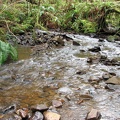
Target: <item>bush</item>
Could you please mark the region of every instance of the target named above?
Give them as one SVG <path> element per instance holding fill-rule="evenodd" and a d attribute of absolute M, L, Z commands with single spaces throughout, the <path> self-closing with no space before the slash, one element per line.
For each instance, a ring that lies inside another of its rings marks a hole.
<path fill-rule="evenodd" d="M 17 56 L 18 57 L 16 49 L 10 44 L 8 43 L 6 43 L 0 40 L 0 65 L 4 63 L 6 61 L 7 61 L 8 58 L 11 58 L 13 60 L 17 60 Z"/>

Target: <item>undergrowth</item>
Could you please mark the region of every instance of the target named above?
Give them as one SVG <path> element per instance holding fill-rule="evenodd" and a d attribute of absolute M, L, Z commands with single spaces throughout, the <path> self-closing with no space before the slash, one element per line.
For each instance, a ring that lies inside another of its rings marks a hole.
<path fill-rule="evenodd" d="M 28 31 L 31 31 L 36 28 L 45 30 L 61 28 L 59 29 L 63 30 L 67 30 L 72 31 L 79 33 L 94 33 L 99 31 L 101 24 L 99 25 L 98 20 L 99 22 L 100 17 L 105 13 L 102 10 L 104 7 L 106 12 L 107 9 L 114 9 L 118 11 L 120 11 L 120 2 L 118 1 L 110 0 L 106 2 L 101 2 L 101 0 L 97 0 L 91 3 L 92 2 L 88 2 L 81 0 L 19 0 L 11 2 L 7 0 L 6 1 L 6 2 L 3 1 L 0 8 L 0 39 L 2 40 L 6 40 L 6 33 L 9 33 L 10 31 L 14 34 L 22 34 Z M 107 17 L 107 22 L 120 28 L 120 15 L 118 14 L 112 14 L 108 16 Z"/>
<path fill-rule="evenodd" d="M 17 52 L 15 48 L 11 45 L 8 43 L 6 43 L 0 40 L 0 66 L 2 64 L 9 59 L 16 60 L 17 60 Z"/>
<path fill-rule="evenodd" d="M 58 29 L 66 31 L 73 31 L 79 33 L 93 33 L 101 31 L 101 29 L 105 28 L 106 26 L 115 30 L 119 30 L 117 31 L 120 32 L 120 2 L 116 0 L 111 0 L 104 2 L 101 0 L 94 0 L 94 2 L 90 2 L 93 0 L 39 0 L 1 0 L 0 3 L 0 41 L 0 53 L 0 65 L 3 63 L 11 56 L 12 59 L 15 60 L 17 59 L 17 53 L 14 47 L 13 47 L 6 41 L 9 39 L 17 40 L 16 34 L 23 34 L 28 31 L 30 31 L 34 33 L 33 29 L 40 29 L 45 30 L 54 29 Z M 108 12 L 112 12 L 110 13 L 108 15 Z M 6 42 L 1 42 L 4 41 Z"/>

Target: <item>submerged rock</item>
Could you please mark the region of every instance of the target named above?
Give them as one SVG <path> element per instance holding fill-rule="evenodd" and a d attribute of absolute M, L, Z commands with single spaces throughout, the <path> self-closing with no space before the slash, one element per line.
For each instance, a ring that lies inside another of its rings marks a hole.
<path fill-rule="evenodd" d="M 61 87 L 63 88 L 58 89 L 58 93 L 65 94 L 70 94 L 74 92 L 69 88 L 67 87 Z"/>

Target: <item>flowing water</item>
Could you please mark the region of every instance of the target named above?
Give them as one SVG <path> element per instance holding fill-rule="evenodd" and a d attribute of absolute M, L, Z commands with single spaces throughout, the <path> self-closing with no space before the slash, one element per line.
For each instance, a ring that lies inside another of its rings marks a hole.
<path fill-rule="evenodd" d="M 2 115 L 4 109 L 12 105 L 16 105 L 17 109 L 26 107 L 29 108 L 33 105 L 45 103 L 49 106 L 51 105 L 51 101 L 55 99 L 63 99 L 64 101 L 62 108 L 56 109 L 61 116 L 61 120 L 84 120 L 88 112 L 93 108 L 97 109 L 102 115 L 102 120 L 115 120 L 120 119 L 120 85 L 110 85 L 111 90 L 105 88 L 106 85 L 103 79 L 103 74 L 108 73 L 113 73 L 120 77 L 120 65 L 106 65 L 101 62 L 96 62 L 91 64 L 87 62 L 89 57 L 93 57 L 97 58 L 101 55 L 107 56 L 107 58 L 120 60 L 120 43 L 115 43 L 107 42 L 105 39 L 104 42 L 99 42 L 99 40 L 95 38 L 91 38 L 87 36 L 81 35 L 71 35 L 73 40 L 78 42 L 81 46 L 76 46 L 72 44 L 72 41 L 66 41 L 65 46 L 63 47 L 52 49 L 40 51 L 38 55 L 31 56 L 31 48 L 27 47 L 18 47 L 19 59 L 18 61 L 7 64 L 0 67 L 0 115 Z M 100 46 L 101 50 L 100 52 L 93 52 L 87 51 L 95 46 Z M 80 105 L 79 100 L 84 100 Z M 90 98 L 84 95 L 90 94 Z M 80 71 L 83 71 L 83 73 L 76 74 Z M 92 79 L 92 82 L 89 81 Z"/>

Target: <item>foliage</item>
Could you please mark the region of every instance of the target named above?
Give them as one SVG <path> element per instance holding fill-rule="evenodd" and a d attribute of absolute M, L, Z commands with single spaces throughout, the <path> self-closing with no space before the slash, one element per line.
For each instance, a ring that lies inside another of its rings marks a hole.
<path fill-rule="evenodd" d="M 2 4 L 0 7 L 0 39 L 5 40 L 5 36 L 4 35 L 9 32 L 8 28 L 9 26 L 10 31 L 14 33 L 15 34 L 20 34 L 28 31 L 32 31 L 35 28 L 47 30 L 48 29 L 55 29 L 59 28 L 63 30 L 69 30 L 74 31 L 79 33 L 81 32 L 86 33 L 97 32 L 102 27 L 101 23 L 99 26 L 99 19 L 100 19 L 106 10 L 110 9 L 114 9 L 118 11 L 120 11 L 120 6 L 119 1 L 110 0 L 106 2 L 99 2 L 102 0 L 94 0 L 94 2 L 92 2 L 81 0 L 26 0 L 20 1 L 22 0 L 18 0 L 11 2 L 7 0 L 4 3 L 4 0 Z M 106 17 L 106 22 L 113 25 L 118 27 L 118 30 L 120 27 L 120 23 L 119 25 L 120 20 L 118 14 L 116 14 L 112 13 Z M 105 8 L 105 11 L 103 11 L 103 8 Z M 6 21 L 8 25 L 7 27 L 6 25 Z"/>
<path fill-rule="evenodd" d="M 0 40 L 0 65 L 4 63 L 10 56 L 12 60 L 17 60 L 17 52 L 15 48 L 11 45 L 8 43 L 6 43 Z"/>

